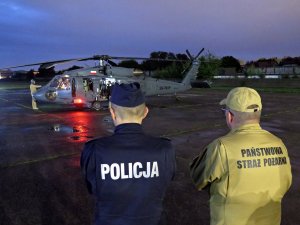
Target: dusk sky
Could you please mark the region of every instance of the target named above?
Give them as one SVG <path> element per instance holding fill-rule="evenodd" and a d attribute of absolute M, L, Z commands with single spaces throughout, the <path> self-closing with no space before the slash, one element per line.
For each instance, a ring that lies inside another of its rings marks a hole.
<path fill-rule="evenodd" d="M 158 0 L 113 0 L 107 1 L 95 0 L 0 0 L 0 68 L 17 65 L 47 61 L 91 56 L 97 54 L 106 54 L 114 56 L 139 56 L 147 57 L 152 51 L 164 51 L 176 53 L 184 53 L 185 49 L 189 49 L 191 53 L 196 54 L 202 47 L 219 57 L 230 55 L 245 61 L 262 58 L 293 56 L 300 56 L 300 0 L 294 0 Z"/>

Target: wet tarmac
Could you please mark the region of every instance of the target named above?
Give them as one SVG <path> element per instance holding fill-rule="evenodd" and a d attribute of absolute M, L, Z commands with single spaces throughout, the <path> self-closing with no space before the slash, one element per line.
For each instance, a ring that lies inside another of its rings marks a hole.
<path fill-rule="evenodd" d="M 31 98 L 28 90 L 6 90 L 0 89 L 0 96 L 0 225 L 51 225 L 55 224 L 66 225 L 86 225 L 91 224 L 94 202 L 87 192 L 80 173 L 79 160 L 82 148 L 86 141 L 112 133 L 113 126 L 107 110 L 95 111 L 87 109 L 80 110 L 72 107 L 49 104 L 39 104 L 39 111 L 32 111 L 31 106 Z M 179 95 L 180 101 L 171 96 L 147 98 L 147 102 L 150 108 L 150 112 L 144 123 L 145 132 L 153 135 L 167 137 L 172 140 L 176 148 L 177 164 L 177 174 L 167 193 L 164 206 L 165 211 L 163 215 L 166 225 L 180 225 L 209 224 L 208 192 L 197 192 L 193 186 L 189 177 L 188 166 L 193 157 L 201 152 L 203 147 L 216 137 L 225 134 L 228 130 L 223 116 L 218 105 L 219 100 L 225 97 L 227 92 L 208 89 L 194 89 L 186 93 Z M 300 218 L 298 211 L 300 203 L 300 157 L 299 144 L 300 130 L 299 126 L 300 96 L 296 94 L 282 94 L 262 93 L 263 107 L 262 126 L 282 138 L 288 148 L 293 168 L 293 184 L 283 201 L 282 220 L 283 225 L 299 224 Z"/>

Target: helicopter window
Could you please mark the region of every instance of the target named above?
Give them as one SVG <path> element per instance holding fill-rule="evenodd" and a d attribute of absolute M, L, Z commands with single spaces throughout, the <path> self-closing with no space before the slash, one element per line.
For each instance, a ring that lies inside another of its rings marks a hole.
<path fill-rule="evenodd" d="M 93 91 L 93 83 L 92 79 L 87 78 L 83 78 L 83 85 L 85 92 L 89 91 Z"/>
<path fill-rule="evenodd" d="M 59 78 L 58 83 L 58 90 L 66 90 L 70 89 L 70 79 L 67 77 L 61 77 L 63 78 Z"/>
<path fill-rule="evenodd" d="M 59 90 L 66 90 L 70 89 L 71 85 L 70 87 L 70 81 L 68 77 L 63 77 L 61 78 L 57 78 L 59 79 L 55 78 L 50 84 L 50 87 L 53 87 L 58 89 Z"/>
<path fill-rule="evenodd" d="M 58 87 L 58 79 L 54 79 L 50 84 L 50 87 Z"/>

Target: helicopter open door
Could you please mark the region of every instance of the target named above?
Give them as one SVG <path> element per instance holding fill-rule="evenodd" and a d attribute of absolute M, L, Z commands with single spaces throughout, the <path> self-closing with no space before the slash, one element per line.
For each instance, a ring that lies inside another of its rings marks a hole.
<path fill-rule="evenodd" d="M 85 106 L 99 110 L 103 107 L 103 102 L 108 101 L 111 93 L 111 89 L 115 82 L 116 82 L 114 78 L 93 77 L 89 76 L 90 77 L 77 77 L 72 79 L 71 84 L 71 90 L 72 94 L 73 102 L 76 106 Z"/>
<path fill-rule="evenodd" d="M 96 95 L 95 99 L 92 104 L 92 107 L 97 110 L 101 109 L 102 107 L 102 102 L 108 102 L 111 94 L 111 90 L 116 81 L 114 78 L 103 78 L 96 80 L 99 81 L 94 84 L 96 87 L 97 85 L 95 93 Z"/>
<path fill-rule="evenodd" d="M 91 107 L 92 102 L 95 100 L 94 85 L 94 81 L 92 78 L 86 77 L 75 77 L 77 78 L 73 78 L 71 83 L 72 89 L 71 87 L 72 97 L 72 103 L 73 103 L 77 106 L 84 106 Z"/>

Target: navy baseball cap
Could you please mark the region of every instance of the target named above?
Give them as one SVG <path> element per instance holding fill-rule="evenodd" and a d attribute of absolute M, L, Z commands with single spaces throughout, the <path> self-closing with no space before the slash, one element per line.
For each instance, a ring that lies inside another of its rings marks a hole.
<path fill-rule="evenodd" d="M 116 105 L 124 107 L 135 107 L 144 103 L 145 103 L 145 99 L 140 87 L 140 84 L 136 82 L 132 83 L 126 84 L 121 84 L 115 83 L 115 84 L 112 89 L 112 93 L 110 98 L 110 102 Z"/>

